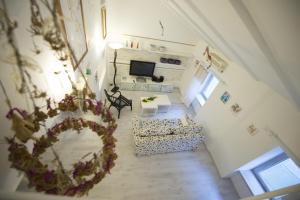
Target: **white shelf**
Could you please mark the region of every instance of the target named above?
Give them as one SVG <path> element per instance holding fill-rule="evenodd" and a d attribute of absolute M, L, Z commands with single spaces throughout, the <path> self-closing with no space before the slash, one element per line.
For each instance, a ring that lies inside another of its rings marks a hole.
<path fill-rule="evenodd" d="M 134 76 L 126 76 L 121 78 L 121 82 L 120 83 L 121 89 L 128 90 L 140 90 L 144 91 L 163 92 L 172 92 L 174 88 L 174 84 L 171 82 L 163 82 L 157 83 L 159 82 L 153 82 L 150 78 L 146 78 L 146 82 L 140 82 L 136 81 L 136 77 Z"/>
<path fill-rule="evenodd" d="M 178 65 L 174 64 L 164 63 L 159 62 L 157 63 L 156 64 L 156 68 L 172 69 L 180 70 L 184 70 L 186 68 L 182 65 Z"/>
<path fill-rule="evenodd" d="M 166 51 L 154 51 L 149 49 L 145 49 L 145 51 L 152 53 L 154 53 L 173 56 L 185 57 L 190 58 L 194 56 L 191 54 L 186 53 L 182 52 L 178 52 Z"/>
<path fill-rule="evenodd" d="M 142 49 L 140 48 L 134 48 L 126 47 L 121 48 L 123 49 L 137 51 L 142 51 Z"/>
<path fill-rule="evenodd" d="M 137 49 L 138 48 L 123 47 L 125 48 L 121 48 L 123 49 L 137 51 L 144 51 L 146 52 L 159 54 L 172 56 L 185 57 L 189 58 L 193 57 L 193 55 L 188 53 L 181 52 L 167 51 L 169 50 L 163 51 L 154 51 L 150 49 L 145 48 L 141 48 L 141 47 Z"/>

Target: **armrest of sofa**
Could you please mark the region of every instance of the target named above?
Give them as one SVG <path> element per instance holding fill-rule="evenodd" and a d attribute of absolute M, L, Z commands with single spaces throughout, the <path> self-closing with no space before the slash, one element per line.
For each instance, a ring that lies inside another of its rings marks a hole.
<path fill-rule="evenodd" d="M 139 124 L 139 120 L 137 116 L 134 116 L 132 119 L 132 125 L 133 135 L 136 136 L 137 136 L 139 132 L 139 127 L 140 129 Z"/>

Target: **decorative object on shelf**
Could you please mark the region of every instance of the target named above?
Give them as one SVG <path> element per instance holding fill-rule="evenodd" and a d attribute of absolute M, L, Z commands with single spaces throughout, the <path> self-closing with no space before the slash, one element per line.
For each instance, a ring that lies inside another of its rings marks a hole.
<path fill-rule="evenodd" d="M 227 62 L 218 55 L 216 53 L 212 52 L 211 53 L 208 46 L 207 46 L 204 51 L 203 56 L 206 56 L 207 57 L 208 65 L 206 68 L 207 71 L 212 65 L 213 64 L 216 69 L 221 73 L 223 73 L 227 66 Z"/>
<path fill-rule="evenodd" d="M 164 34 L 164 27 L 160 19 L 159 22 L 161 29 L 161 35 L 163 38 Z"/>
<path fill-rule="evenodd" d="M 231 106 L 231 110 L 235 113 L 239 113 L 242 109 L 239 105 L 239 104 L 236 103 Z"/>
<path fill-rule="evenodd" d="M 131 49 L 138 49 L 136 50 L 141 49 L 141 46 L 139 41 L 135 40 L 126 40 L 126 44 L 125 47 Z"/>
<path fill-rule="evenodd" d="M 101 24 L 102 34 L 102 38 L 105 39 L 107 35 L 107 31 L 106 20 L 106 9 L 104 5 L 101 9 Z"/>
<path fill-rule="evenodd" d="M 226 90 L 220 98 L 220 99 L 225 105 L 230 99 L 230 95 Z"/>
<path fill-rule="evenodd" d="M 152 81 L 157 82 L 163 82 L 164 80 L 164 76 L 156 77 L 154 74 L 152 77 Z"/>
<path fill-rule="evenodd" d="M 150 49 L 151 51 L 166 52 L 167 48 L 165 46 L 161 46 L 153 44 L 150 44 Z"/>
<path fill-rule="evenodd" d="M 168 58 L 161 57 L 160 60 L 161 63 L 168 63 Z"/>
<path fill-rule="evenodd" d="M 114 73 L 113 82 L 114 86 L 111 91 L 114 92 L 118 91 L 119 89 L 119 87 L 117 86 L 115 81 L 117 72 L 116 60 L 117 58 L 117 49 L 119 49 L 123 47 L 123 44 L 119 42 L 113 42 L 109 43 L 109 45 L 113 50 L 114 48 L 114 59 L 113 63 L 114 69 Z"/>
<path fill-rule="evenodd" d="M 248 126 L 247 129 L 248 133 L 252 136 L 256 135 L 258 133 L 258 129 L 256 128 L 254 124 L 252 124 Z"/>
<path fill-rule="evenodd" d="M 117 157 L 115 150 L 115 140 L 113 133 L 117 127 L 115 120 L 107 107 L 101 102 L 95 100 L 95 93 L 92 92 L 84 78 L 84 74 L 79 67 L 78 68 L 83 82 L 78 84 L 85 83 L 82 89 L 83 98 L 79 98 L 79 91 L 66 70 L 70 82 L 72 86 L 72 94 L 65 94 L 64 98 L 57 103 L 48 96 L 47 92 L 42 92 L 32 81 L 30 72 L 26 71 L 26 67 L 22 59 L 23 52 L 19 51 L 14 31 L 18 23 L 10 20 L 7 11 L 5 1 L 3 1 L 3 7 L 1 10 L 0 22 L 3 26 L 1 27 L 7 38 L 8 43 L 13 50 L 16 66 L 19 69 L 18 74 L 22 79 L 21 86 L 17 91 L 26 97 L 30 97 L 29 101 L 33 107 L 33 112 L 24 110 L 20 108 L 13 107 L 9 98 L 1 81 L 0 82 L 9 110 L 6 116 L 12 123 L 13 136 L 6 137 L 9 154 L 8 160 L 12 163 L 11 167 L 24 173 L 29 181 L 29 187 L 35 187 L 36 191 L 50 194 L 70 196 L 83 196 L 106 176 L 115 164 L 114 162 Z M 76 66 L 78 66 L 76 56 L 69 57 L 64 55 L 65 48 L 69 48 L 69 52 L 73 52 L 70 45 L 67 40 L 63 40 L 61 29 L 62 26 L 59 13 L 61 7 L 57 7 L 57 1 L 53 1 L 52 5 L 47 1 L 40 1 L 41 3 L 37 4 L 36 0 L 30 0 L 31 16 L 31 24 L 30 29 L 34 36 L 41 36 L 50 46 L 53 51 L 59 56 L 59 60 L 64 64 L 68 59 L 72 59 Z M 79 135 L 84 128 L 88 128 L 97 134 L 101 139 L 103 143 L 103 148 L 92 155 L 88 160 L 88 155 L 84 156 L 85 161 L 81 160 L 74 164 L 72 169 L 65 169 L 60 159 L 53 146 L 59 140 L 58 135 L 68 130 L 76 131 Z M 47 164 L 42 162 L 42 154 L 46 152 L 49 147 L 55 158 L 51 167 Z M 89 112 L 98 118 L 101 117 L 101 122 L 96 122 L 85 119 L 81 117 L 83 114 L 79 105 L 80 100 L 83 102 L 82 110 L 84 113 Z M 52 16 L 44 20 L 40 11 L 46 9 Z M 48 129 L 46 119 L 55 119 L 56 124 Z M 33 150 L 28 149 L 27 142 L 33 142 Z M 63 114 L 65 118 L 60 122 L 56 122 L 61 118 Z M 46 104 L 39 107 L 36 103 L 44 103 Z M 65 117 L 65 116 L 72 113 L 72 117 Z M 42 136 L 38 138 L 37 132 Z M 71 3 L 77 5 L 75 1 Z M 41 10 L 39 6 L 44 6 Z"/>
<path fill-rule="evenodd" d="M 158 47 L 154 44 L 150 44 L 150 50 L 155 51 L 156 51 Z"/>
<path fill-rule="evenodd" d="M 174 64 L 177 65 L 181 65 L 181 60 L 175 59 L 175 60 Z"/>
<path fill-rule="evenodd" d="M 164 46 L 159 46 L 158 49 L 160 52 L 164 52 L 168 49 Z"/>
<path fill-rule="evenodd" d="M 157 97 L 153 96 L 154 97 L 149 97 L 142 99 L 142 102 L 147 103 L 155 100 Z"/>
<path fill-rule="evenodd" d="M 171 58 L 168 58 L 167 61 L 169 64 L 175 64 L 175 60 Z"/>
<path fill-rule="evenodd" d="M 170 58 L 161 57 L 160 60 L 161 63 L 166 63 L 178 65 L 181 65 L 181 60 Z"/>
<path fill-rule="evenodd" d="M 61 0 L 56 0 L 59 12 L 60 16 L 61 15 L 59 19 L 62 21 L 62 27 L 63 31 L 72 51 L 71 56 L 71 60 L 74 70 L 78 67 L 81 62 L 88 51 L 88 49 L 85 30 L 84 13 L 83 14 L 82 0 L 67 1 Z M 67 8 L 67 10 L 61 9 L 63 8 Z M 72 39 L 72 38 L 76 38 L 77 39 Z"/>
<path fill-rule="evenodd" d="M 212 63 L 212 59 L 209 51 L 209 47 L 207 46 L 205 49 L 204 54 L 203 52 L 203 56 L 206 56 L 207 58 L 207 62 L 208 60 L 209 64 L 206 69 L 207 70 L 211 67 Z"/>

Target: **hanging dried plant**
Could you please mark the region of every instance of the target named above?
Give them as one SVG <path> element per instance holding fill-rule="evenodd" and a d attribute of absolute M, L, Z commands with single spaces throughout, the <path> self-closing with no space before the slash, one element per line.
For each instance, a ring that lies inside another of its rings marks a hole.
<path fill-rule="evenodd" d="M 77 117 L 67 118 L 48 129 L 45 125 L 47 119 L 56 117 L 60 115 L 64 112 L 69 112 L 78 113 L 80 108 L 78 96 L 79 92 L 76 88 L 68 73 L 67 74 L 72 85 L 73 91 L 71 94 L 66 94 L 64 98 L 57 104 L 50 98 L 46 99 L 46 111 L 36 105 L 35 98 L 46 98 L 48 93 L 40 90 L 32 80 L 29 69 L 36 69 L 32 61 L 21 54 L 19 50 L 15 39 L 14 32 L 17 26 L 16 22 L 10 20 L 6 8 L 5 1 L 2 0 L 3 8 L 0 13 L 0 34 L 5 34 L 8 43 L 13 51 L 13 61 L 11 63 L 17 66 L 21 83 L 17 90 L 21 93 L 27 93 L 31 99 L 34 110 L 31 114 L 27 111 L 17 108 L 13 108 L 3 85 L 1 81 L 1 86 L 6 98 L 6 102 L 10 109 L 6 116 L 12 123 L 12 128 L 15 136 L 6 138 L 9 145 L 9 160 L 12 164 L 11 167 L 24 172 L 29 181 L 29 186 L 34 188 L 38 191 L 53 194 L 72 196 L 81 196 L 87 193 L 96 184 L 100 182 L 115 164 L 114 162 L 117 157 L 114 149 L 116 140 L 112 135 L 117 126 L 114 119 L 108 109 L 100 102 L 95 100 L 95 93 L 93 93 L 85 80 L 85 86 L 83 92 L 83 99 L 80 99 L 83 105 L 83 111 L 92 113 L 96 116 L 101 116 L 103 124 Z M 85 162 L 79 161 L 73 165 L 72 169 L 66 170 L 62 164 L 58 155 L 52 147 L 55 143 L 59 141 L 58 135 L 68 130 L 76 131 L 79 135 L 85 127 L 96 133 L 101 139 L 103 143 L 103 147 L 99 153 L 94 153 L 92 158 Z M 69 45 L 62 36 L 60 26 L 60 22 L 55 0 L 51 6 L 47 0 L 39 1 L 51 12 L 51 17 L 46 19 L 43 18 L 36 0 L 30 0 L 31 10 L 31 22 L 30 31 L 34 37 L 41 36 L 50 46 L 53 51 L 55 51 L 61 61 L 69 60 L 68 51 L 73 52 Z M 49 169 L 47 164 L 42 163 L 39 157 L 50 147 L 55 157 L 56 169 Z M 42 125 L 45 126 L 46 133 L 37 139 L 34 134 L 39 131 Z M 35 143 L 31 154 L 25 144 L 25 143 L 32 139 Z M 37 54 L 39 47 L 32 40 Z M 79 70 L 83 77 L 83 72 L 79 69 Z"/>
<path fill-rule="evenodd" d="M 42 36 L 45 41 L 50 45 L 51 49 L 55 51 L 61 61 L 66 61 L 68 58 L 67 47 L 64 40 L 58 24 L 56 8 L 55 7 L 55 3 L 53 3 L 53 7 L 51 7 L 48 1 L 42 1 L 44 5 L 46 5 L 52 16 L 52 18 L 50 18 L 44 19 L 41 14 L 39 6 L 36 0 L 30 0 L 31 8 L 31 23 L 30 32 L 31 32 L 33 36 Z"/>
<path fill-rule="evenodd" d="M 53 109 L 50 104 L 50 99 L 47 100 L 47 107 L 48 113 L 43 112 L 37 106 L 34 113 L 30 115 L 25 111 L 14 108 L 10 110 L 6 117 L 13 121 L 12 129 L 15 131 L 15 137 L 7 139 L 9 146 L 9 159 L 12 163 L 12 167 L 24 172 L 28 178 L 30 187 L 34 187 L 38 191 L 43 191 L 49 194 L 55 194 L 71 196 L 81 196 L 85 194 L 104 178 L 107 173 L 110 173 L 111 168 L 115 165 L 114 160 L 118 157 L 114 151 L 116 139 L 112 135 L 117 126 L 108 108 L 104 106 L 101 102 L 90 99 L 86 99 L 83 103 L 88 111 L 92 112 L 95 116 L 100 116 L 107 125 L 105 126 L 95 122 L 81 118 L 65 118 L 62 122 L 55 124 L 52 128 L 48 129 L 47 133 L 39 138 L 33 138 L 32 135 L 40 129 L 35 126 L 48 118 L 52 118 L 61 114 L 61 112 L 77 112 L 79 108 L 76 104 L 73 96 L 66 95 L 64 99 L 58 103 L 58 107 L 55 112 L 49 112 Z M 97 154 L 93 154 L 93 158 L 85 162 L 79 161 L 73 165 L 73 169 L 69 169 L 70 175 L 66 173 L 57 154 L 55 153 L 58 166 L 55 170 L 50 170 L 47 165 L 41 162 L 40 157 L 47 149 L 52 147 L 55 143 L 59 141 L 58 135 L 68 130 L 72 130 L 76 131 L 80 134 L 83 128 L 88 128 L 97 134 L 103 142 L 102 153 Z M 32 153 L 29 152 L 23 143 L 28 142 L 29 138 L 35 141 Z M 94 176 L 90 180 L 86 180 L 86 177 Z M 22 143 L 16 142 L 15 138 L 19 139 Z"/>

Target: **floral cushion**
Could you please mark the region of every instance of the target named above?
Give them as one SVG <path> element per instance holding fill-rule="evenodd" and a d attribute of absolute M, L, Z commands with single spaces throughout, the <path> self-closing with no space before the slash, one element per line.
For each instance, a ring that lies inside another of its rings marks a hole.
<path fill-rule="evenodd" d="M 173 134 L 174 130 L 177 128 L 179 128 L 179 120 L 177 119 L 161 119 L 163 120 L 155 119 L 146 120 L 140 120 L 140 126 L 141 130 L 140 130 L 138 135 L 141 136 L 149 136 L 164 135 Z"/>
<path fill-rule="evenodd" d="M 167 126 L 171 127 L 178 126 L 179 124 L 179 120 L 177 119 L 142 119 L 144 120 L 140 120 L 140 123 L 141 127 L 146 128 L 151 127 L 151 128 L 159 126 Z"/>
<path fill-rule="evenodd" d="M 203 127 L 199 124 L 192 120 L 191 118 L 187 117 L 186 120 L 188 124 L 187 126 L 184 126 L 180 119 L 140 119 L 138 124 L 137 125 L 136 129 L 138 129 L 139 130 L 135 133 L 138 135 L 142 137 L 152 136 L 165 135 L 182 134 L 201 133 Z"/>
<path fill-rule="evenodd" d="M 177 129 L 173 130 L 174 134 L 186 134 L 197 133 L 201 133 L 201 132 L 203 128 L 203 126 L 197 123 L 192 119 L 190 117 L 186 116 L 186 120 L 188 124 L 188 125 L 183 124 L 181 120 Z"/>

